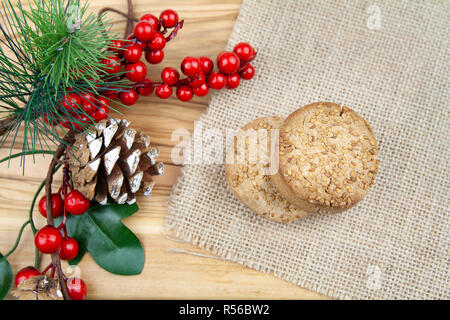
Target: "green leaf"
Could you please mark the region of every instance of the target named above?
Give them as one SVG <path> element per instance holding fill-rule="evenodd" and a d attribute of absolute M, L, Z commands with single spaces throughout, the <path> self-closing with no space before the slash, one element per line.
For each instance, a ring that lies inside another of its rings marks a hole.
<path fill-rule="evenodd" d="M 11 266 L 6 258 L 3 258 L 3 256 L 0 252 L 0 300 L 4 299 L 4 298 L 7 294 L 8 293 L 12 283 L 13 279 L 13 272 Z"/>
<path fill-rule="evenodd" d="M 139 210 L 137 204 L 129 205 L 120 205 L 112 203 L 102 206 L 92 201 L 91 208 L 85 213 L 78 216 L 68 215 L 66 224 L 67 230 L 70 236 L 75 238 L 79 242 L 80 250 L 78 257 L 71 261 L 72 265 L 78 263 L 87 250 L 97 264 L 106 270 L 112 273 L 122 275 L 135 275 L 141 273 L 144 265 L 145 259 L 144 251 L 139 240 L 121 221 L 123 219 L 133 214 Z"/>

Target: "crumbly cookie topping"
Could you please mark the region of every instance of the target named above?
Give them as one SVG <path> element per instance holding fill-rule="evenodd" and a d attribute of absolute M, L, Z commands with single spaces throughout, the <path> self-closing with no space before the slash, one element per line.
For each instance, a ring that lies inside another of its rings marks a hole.
<path fill-rule="evenodd" d="M 263 216 L 284 222 L 289 222 L 295 220 L 305 215 L 299 212 L 294 206 L 281 196 L 270 180 L 270 176 L 266 174 L 267 168 L 272 164 L 261 161 L 259 152 L 256 163 L 249 163 L 249 158 L 250 148 L 254 147 L 247 137 L 245 140 L 245 152 L 238 152 L 235 138 L 234 152 L 235 156 L 231 179 L 231 186 L 235 189 L 240 189 L 243 195 L 243 199 L 247 204 L 254 203 L 260 208 L 264 208 Z M 264 138 L 260 140 L 258 137 L 256 147 L 261 144 L 269 146 L 267 150 L 271 150 L 271 131 L 275 128 L 265 119 L 260 119 L 255 125 L 248 128 L 256 131 L 262 129 L 266 129 L 268 141 Z M 272 117 L 276 121 L 280 121 L 280 117 Z M 239 135 L 245 134 L 245 126 Z"/>
<path fill-rule="evenodd" d="M 302 123 L 292 121 L 280 131 L 280 151 L 281 173 L 285 178 L 288 184 L 292 186 L 295 192 L 307 196 L 307 201 L 316 205 L 338 208 L 346 208 L 357 202 L 362 198 L 373 183 L 378 169 L 377 150 L 377 143 L 368 123 L 349 108 L 319 104 L 310 110 L 305 116 Z"/>

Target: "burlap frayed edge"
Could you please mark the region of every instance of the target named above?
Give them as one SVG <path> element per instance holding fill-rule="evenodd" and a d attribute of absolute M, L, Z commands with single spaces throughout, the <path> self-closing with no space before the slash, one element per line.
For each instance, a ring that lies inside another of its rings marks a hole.
<path fill-rule="evenodd" d="M 260 264 L 245 260 L 243 256 L 235 252 L 221 248 L 217 248 L 207 241 L 198 236 L 194 236 L 192 233 L 184 231 L 178 223 L 169 221 L 171 218 L 166 217 L 164 225 L 165 231 L 172 236 L 198 248 L 206 251 L 210 254 L 218 257 L 223 260 L 230 261 L 257 271 L 272 275 L 280 279 L 297 285 L 301 287 L 331 298 L 346 300 L 351 300 L 360 299 L 355 296 L 346 295 L 339 292 L 313 283 L 307 280 L 297 278 L 289 275 L 283 272 L 277 272 L 272 268 L 264 267 Z M 182 185 L 185 180 L 185 171 L 184 167 L 181 171 L 181 176 L 178 177 L 168 201 L 168 210 L 170 211 L 175 210 L 178 204 L 179 197 L 182 196 Z"/>

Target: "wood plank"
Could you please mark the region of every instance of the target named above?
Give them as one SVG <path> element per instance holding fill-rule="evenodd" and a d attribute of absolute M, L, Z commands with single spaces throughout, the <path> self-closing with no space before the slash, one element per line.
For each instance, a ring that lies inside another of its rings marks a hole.
<path fill-rule="evenodd" d="M 89 288 L 89 299 L 154 298 L 197 299 L 226 298 L 255 299 L 321 299 L 325 297 L 274 277 L 230 262 L 167 252 L 171 248 L 179 248 L 196 252 L 206 253 L 187 244 L 172 241 L 163 236 L 163 225 L 167 209 L 167 203 L 172 187 L 181 173 L 179 167 L 167 164 L 165 177 L 159 177 L 152 198 L 139 197 L 140 212 L 125 220 L 125 224 L 137 234 L 145 248 L 146 264 L 142 275 L 127 277 L 112 275 L 98 267 L 88 254 L 80 264 L 81 274 Z M 145 0 L 135 0 L 135 11 L 138 17 L 148 12 L 156 14 L 167 8 L 174 8 L 185 21 L 185 26 L 176 39 L 167 45 L 165 61 L 160 65 L 150 67 L 150 77 L 157 80 L 163 67 L 170 66 L 178 67 L 181 60 L 188 55 L 198 56 L 205 55 L 214 58 L 225 46 L 240 8 L 241 0 L 173 0 L 167 1 Z M 11 160 L 9 169 L 7 163 L 0 164 L 0 252 L 6 252 L 13 245 L 19 228 L 26 219 L 33 195 L 46 173 L 51 156 L 37 156 L 35 164 L 29 156 L 24 176 L 20 167 L 20 159 Z M 191 102 L 182 103 L 173 98 L 164 101 L 153 96 L 140 99 L 132 110 L 121 110 L 135 127 L 143 129 L 151 138 L 153 143 L 160 146 L 162 160 L 170 163 L 171 147 L 177 143 L 171 140 L 172 131 L 178 128 L 193 129 L 193 123 L 206 109 L 209 98 L 194 98 Z M 18 249 L 9 259 L 15 271 L 33 262 L 34 253 L 32 234 L 27 230 Z M 105 5 L 126 11 L 126 0 L 97 0 L 91 2 L 91 11 L 96 12 Z M 124 20 L 113 13 L 110 17 L 116 20 L 114 29 L 121 32 L 124 27 Z M 10 139 L 5 147 L 0 150 L 0 158 L 7 156 L 11 143 Z M 38 227 L 46 223 L 35 209 L 34 215 Z M 60 181 L 60 174 L 55 179 L 55 189 Z M 19 152 L 19 145 L 12 151 Z"/>

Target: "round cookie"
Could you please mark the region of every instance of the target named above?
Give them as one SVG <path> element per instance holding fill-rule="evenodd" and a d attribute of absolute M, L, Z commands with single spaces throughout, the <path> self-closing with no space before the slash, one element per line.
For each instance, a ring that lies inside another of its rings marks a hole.
<path fill-rule="evenodd" d="M 234 195 L 246 206 L 266 218 L 280 222 L 288 223 L 308 215 L 304 210 L 298 209 L 281 196 L 275 187 L 271 184 L 271 174 L 278 172 L 278 144 L 279 128 L 283 121 L 280 117 L 263 117 L 255 120 L 245 125 L 235 137 L 232 145 L 227 155 L 226 174 L 226 180 Z M 270 156 L 275 154 L 275 158 Z M 271 143 L 275 140 L 275 144 Z"/>
<path fill-rule="evenodd" d="M 298 208 L 312 213 L 321 211 L 330 212 L 339 212 L 356 204 L 365 196 L 372 185 L 378 170 L 378 154 L 376 138 L 368 123 L 350 108 L 329 102 L 316 102 L 303 107 L 291 114 L 284 122 L 280 128 L 279 155 L 279 172 L 272 177 L 272 182 L 279 191 L 281 195 Z"/>

